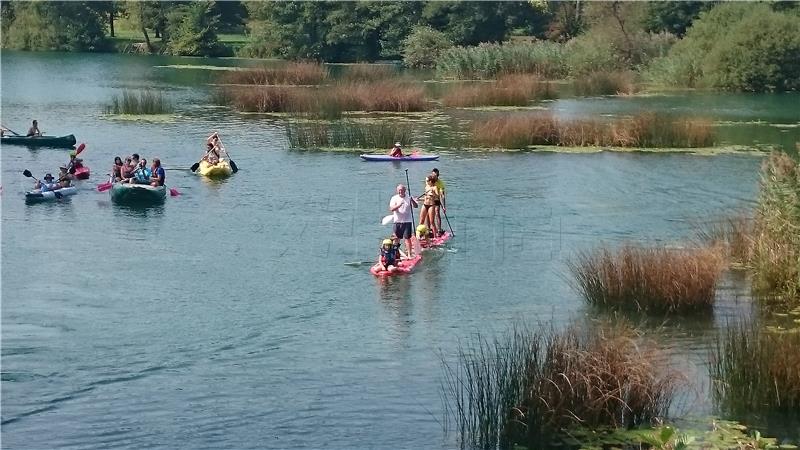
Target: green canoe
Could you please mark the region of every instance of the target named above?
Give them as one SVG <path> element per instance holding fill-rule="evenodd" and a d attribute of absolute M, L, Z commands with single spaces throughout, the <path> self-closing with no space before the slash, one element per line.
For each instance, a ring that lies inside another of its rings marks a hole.
<path fill-rule="evenodd" d="M 76 144 L 76 140 L 73 134 L 63 136 L 36 136 L 32 137 L 20 136 L 6 136 L 0 137 L 0 142 L 4 145 L 21 145 L 31 147 L 71 147 Z"/>
<path fill-rule="evenodd" d="M 121 204 L 134 204 L 139 205 L 158 204 L 164 202 L 166 195 L 166 186 L 153 186 L 141 184 L 115 183 L 110 191 L 111 199 L 114 203 Z"/>

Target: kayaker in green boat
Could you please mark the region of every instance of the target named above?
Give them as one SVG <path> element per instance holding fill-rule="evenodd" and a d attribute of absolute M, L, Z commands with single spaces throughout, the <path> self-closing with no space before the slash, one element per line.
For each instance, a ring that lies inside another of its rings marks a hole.
<path fill-rule="evenodd" d="M 147 167 L 147 161 L 143 158 L 139 163 L 137 168 L 134 172 L 131 178 L 131 183 L 138 184 L 150 184 L 151 180 L 150 179 L 152 174 L 150 168 Z"/>
<path fill-rule="evenodd" d="M 38 127 L 38 123 L 37 119 L 32 121 L 32 126 L 30 127 L 26 136 L 27 137 L 41 136 L 42 134 Z"/>
<path fill-rule="evenodd" d="M 122 160 L 120 156 L 116 156 L 114 160 L 114 164 L 112 165 L 112 169 L 111 173 L 112 181 L 113 182 L 121 181 L 122 177 L 122 168 L 125 167 Z"/>

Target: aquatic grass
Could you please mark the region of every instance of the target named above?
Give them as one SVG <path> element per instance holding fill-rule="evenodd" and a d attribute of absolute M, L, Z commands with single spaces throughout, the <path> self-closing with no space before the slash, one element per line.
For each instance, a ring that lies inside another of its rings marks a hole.
<path fill-rule="evenodd" d="M 473 145 L 483 147 L 506 148 L 525 148 L 529 146 L 544 145 L 576 147 L 595 146 L 645 148 L 687 148 L 706 147 L 713 144 L 715 135 L 712 121 L 701 118 L 686 118 L 678 119 L 647 112 L 628 118 L 618 119 L 610 122 L 593 119 L 557 119 L 551 114 L 512 114 L 493 118 L 474 124 L 471 131 Z"/>
<path fill-rule="evenodd" d="M 502 76 L 493 82 L 468 85 L 459 85 L 450 89 L 442 99 L 444 105 L 450 107 L 508 106 L 526 106 L 533 100 L 540 100 L 557 98 L 551 82 L 544 81 L 535 75 L 515 74 Z"/>
<path fill-rule="evenodd" d="M 569 269 L 574 278 L 574 286 L 589 304 L 619 310 L 633 310 L 651 313 L 685 313 L 711 311 L 715 300 L 715 289 L 724 265 L 718 249 L 712 248 L 672 250 L 660 248 L 641 248 L 627 245 L 614 252 L 606 248 L 580 252 L 568 262 Z"/>
<path fill-rule="evenodd" d="M 344 111 L 369 111 L 416 112 L 428 110 L 429 105 L 422 87 L 414 84 L 391 81 L 382 81 L 373 83 L 345 83 L 316 87 L 266 86 L 260 87 L 226 86 L 219 91 L 218 100 L 240 111 L 251 112 L 278 112 L 305 113 L 331 119 L 340 117 Z"/>
<path fill-rule="evenodd" d="M 303 149 L 333 147 L 346 148 L 385 149 L 391 148 L 394 143 L 398 141 L 411 144 L 414 134 L 411 125 L 392 123 L 361 123 L 345 121 L 346 122 L 298 124 L 291 123 L 286 126 L 286 134 L 289 147 L 295 149 Z"/>
<path fill-rule="evenodd" d="M 162 91 L 145 90 L 135 91 L 124 90 L 121 95 L 114 95 L 106 106 L 104 111 L 108 114 L 120 115 L 124 114 L 129 115 L 154 115 L 170 113 L 174 111 L 173 105 L 164 95 Z"/>
<path fill-rule="evenodd" d="M 721 248 L 726 256 L 732 263 L 740 265 L 747 265 L 752 256 L 754 220 L 751 216 L 741 213 L 702 224 L 697 231 L 697 239 L 699 244 Z"/>
<path fill-rule="evenodd" d="M 667 368 L 657 366 L 661 353 L 652 346 L 642 344 L 632 329 L 623 325 L 612 327 L 572 327 L 560 332 L 554 330 L 534 331 L 517 328 L 491 341 L 478 337 L 459 348 L 455 365 L 444 364 L 444 382 L 443 386 L 447 424 L 454 424 L 460 436 L 462 448 L 513 448 L 517 446 L 539 448 L 567 438 L 571 427 L 626 428 L 644 424 L 666 416 L 673 398 L 678 377 Z"/>
<path fill-rule="evenodd" d="M 755 322 L 749 321 L 728 326 L 718 334 L 715 343 L 711 349 L 708 368 L 711 381 L 712 399 L 722 414 L 733 416 L 742 416 L 758 412 L 779 412 L 800 414 L 800 332 L 769 332 Z"/>
<path fill-rule="evenodd" d="M 636 93 L 637 89 L 635 82 L 635 73 L 628 71 L 621 71 L 613 72 L 601 71 L 596 72 L 576 78 L 573 82 L 573 86 L 576 94 L 581 96 L 600 95 L 630 95 Z"/>
<path fill-rule="evenodd" d="M 436 72 L 439 77 L 461 79 L 489 79 L 500 75 L 517 73 L 534 74 L 545 79 L 555 79 L 562 78 L 567 75 L 568 71 L 565 61 L 565 55 L 564 44 L 545 41 L 537 41 L 532 43 L 483 43 L 476 46 L 466 47 L 455 46 L 442 52 L 436 63 Z"/>
<path fill-rule="evenodd" d="M 753 287 L 760 297 L 769 301 L 795 305 L 800 303 L 800 164 L 786 153 L 774 152 L 763 162 L 758 203 L 756 210 L 753 237 L 752 254 L 749 263 L 753 271 Z"/>
<path fill-rule="evenodd" d="M 281 67 L 265 67 L 253 69 L 249 69 L 226 72 L 219 77 L 218 83 L 223 84 L 268 85 L 317 85 L 321 84 L 327 80 L 329 76 L 328 70 L 321 63 L 305 62 L 293 62 Z"/>
<path fill-rule="evenodd" d="M 372 82 L 380 80 L 387 80 L 396 76 L 397 70 L 394 65 L 384 64 L 375 64 L 360 63 L 345 65 L 342 69 L 339 79 L 350 82 Z"/>

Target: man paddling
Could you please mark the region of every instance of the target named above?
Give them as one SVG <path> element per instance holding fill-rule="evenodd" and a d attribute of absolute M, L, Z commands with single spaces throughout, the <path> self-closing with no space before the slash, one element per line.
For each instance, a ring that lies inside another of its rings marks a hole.
<path fill-rule="evenodd" d="M 26 137 L 37 137 L 42 135 L 42 134 L 38 127 L 38 121 L 33 119 L 32 124 L 32 125 L 29 129 L 27 135 L 26 133 Z"/>
<path fill-rule="evenodd" d="M 394 146 L 390 151 L 390 156 L 393 157 L 402 157 L 404 156 L 401 148 L 401 144 L 400 142 L 396 142 Z"/>
<path fill-rule="evenodd" d="M 400 184 L 396 187 L 397 194 L 392 197 L 389 204 L 389 211 L 393 213 L 394 231 L 394 235 L 399 239 L 404 239 L 406 246 L 406 253 L 409 258 L 413 258 L 414 254 L 411 239 L 413 230 L 412 207 L 418 207 L 416 200 L 406 194 L 406 185 Z"/>

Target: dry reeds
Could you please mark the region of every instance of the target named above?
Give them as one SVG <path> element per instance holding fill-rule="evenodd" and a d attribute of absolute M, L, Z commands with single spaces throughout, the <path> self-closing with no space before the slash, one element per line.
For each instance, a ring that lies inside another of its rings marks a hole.
<path fill-rule="evenodd" d="M 443 97 L 442 101 L 445 106 L 452 107 L 506 106 L 527 106 L 531 100 L 556 99 L 556 94 L 550 82 L 542 81 L 538 76 L 517 74 L 518 75 L 506 75 L 493 82 L 454 87 Z"/>
<path fill-rule="evenodd" d="M 615 309 L 665 313 L 684 313 L 710 310 L 715 300 L 715 288 L 723 267 L 723 261 L 717 249 L 670 250 L 658 248 L 638 248 L 624 245 L 617 253 L 604 248 L 591 252 L 581 252 L 567 264 L 575 280 L 575 286 L 589 304 Z"/>
<path fill-rule="evenodd" d="M 754 290 L 766 298 L 784 303 L 800 303 L 800 164 L 786 154 L 776 152 L 763 162 L 759 201 L 756 213 L 750 264 L 754 272 L 753 281 Z"/>
<path fill-rule="evenodd" d="M 428 103 L 421 87 L 410 84 L 387 81 L 365 84 L 347 83 L 315 88 L 307 88 L 272 86 L 268 87 L 225 87 L 220 92 L 220 100 L 240 111 L 253 112 L 275 112 L 308 113 L 320 115 L 329 118 L 339 117 L 343 111 L 374 111 L 415 112 L 428 110 Z"/>
<path fill-rule="evenodd" d="M 223 74 L 220 78 L 219 84 L 270 85 L 317 85 L 323 83 L 328 77 L 328 70 L 322 65 L 318 63 L 304 62 L 294 62 L 281 67 L 274 68 L 266 67 L 262 68 L 232 71 Z"/>
<path fill-rule="evenodd" d="M 709 372 L 712 382 L 712 399 L 723 414 L 737 415 L 755 412 L 800 412 L 800 333 L 794 332 L 775 333 L 767 331 L 754 322 L 732 325 L 717 337 L 716 344 L 711 350 Z"/>
<path fill-rule="evenodd" d="M 612 329 L 571 328 L 562 332 L 533 332 L 516 329 L 511 333 L 490 343 L 480 338 L 466 348 L 459 348 L 457 367 L 445 366 L 445 399 L 448 418 L 453 418 L 464 446 L 476 448 L 513 448 L 517 445 L 539 448 L 563 439 L 573 427 L 632 427 L 666 415 L 673 398 L 677 378 L 667 369 L 657 367 L 658 352 L 639 344 L 630 329 L 618 326 Z"/>
<path fill-rule="evenodd" d="M 290 148 L 301 149 L 306 149 L 328 147 L 382 149 L 390 148 L 397 141 L 408 143 L 412 142 L 413 130 L 409 125 L 403 125 L 395 123 L 364 123 L 342 122 L 336 123 L 288 124 L 286 128 L 287 138 Z"/>
<path fill-rule="evenodd" d="M 713 123 L 709 120 L 700 118 L 686 119 L 673 119 L 653 113 L 644 113 L 633 117 L 610 122 L 596 120 L 558 120 L 551 114 L 511 115 L 493 118 L 473 126 L 472 133 L 472 141 L 477 146 L 501 148 L 523 148 L 536 145 L 546 145 L 575 147 L 596 146 L 644 148 L 692 148 L 710 146 L 714 141 Z"/>
<path fill-rule="evenodd" d="M 396 73 L 396 69 L 394 65 L 382 64 L 374 64 L 360 63 L 358 64 L 349 64 L 343 67 L 340 77 L 340 79 L 350 82 L 371 82 L 381 80 L 385 80 L 394 77 Z"/>
<path fill-rule="evenodd" d="M 697 234 L 700 242 L 706 245 L 718 247 L 724 250 L 727 257 L 734 263 L 744 265 L 748 264 L 752 256 L 754 221 L 752 217 L 742 214 L 729 217 L 704 224 Z"/>
<path fill-rule="evenodd" d="M 629 95 L 633 94 L 637 91 L 637 87 L 635 83 L 635 75 L 631 72 L 627 71 L 625 72 L 595 72 L 578 78 L 574 80 L 573 84 L 576 94 L 584 96 L 591 95 Z"/>

